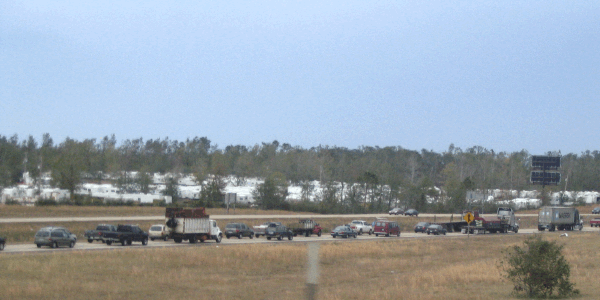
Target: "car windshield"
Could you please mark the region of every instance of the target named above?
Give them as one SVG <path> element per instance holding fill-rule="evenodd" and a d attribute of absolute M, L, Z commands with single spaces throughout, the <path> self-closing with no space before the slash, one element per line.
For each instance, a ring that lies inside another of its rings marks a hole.
<path fill-rule="evenodd" d="M 357 221 L 352 221 L 353 224 L 360 224 L 363 222 Z"/>
<path fill-rule="evenodd" d="M 426 222 L 420 222 L 416 224 L 418 225 L 416 226 L 425 226 L 429 224 Z"/>
<path fill-rule="evenodd" d="M 236 228 L 239 226 L 236 224 L 228 224 L 227 223 L 226 228 Z"/>
<path fill-rule="evenodd" d="M 345 230 L 346 228 L 346 226 L 339 226 L 335 228 L 334 231 L 338 231 Z"/>
<path fill-rule="evenodd" d="M 49 232 L 47 231 L 41 231 L 36 233 L 36 237 L 47 237 L 49 236 Z"/>

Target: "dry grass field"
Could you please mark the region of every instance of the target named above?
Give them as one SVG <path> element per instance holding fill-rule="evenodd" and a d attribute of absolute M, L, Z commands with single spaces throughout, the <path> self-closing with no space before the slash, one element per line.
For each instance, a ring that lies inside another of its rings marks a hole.
<path fill-rule="evenodd" d="M 164 215 L 165 211 L 165 207 L 137 206 L 66 206 L 62 205 L 58 206 L 32 206 L 10 205 L 0 205 L 0 218 L 30 218 L 53 217 L 91 217 L 122 216 L 157 216 Z M 282 215 L 297 214 L 305 214 L 295 212 L 275 210 L 241 209 L 235 209 L 235 214 L 240 215 L 255 215 L 259 214 L 263 215 L 274 214 Z M 207 213 L 215 215 L 226 215 L 227 211 L 223 208 L 208 208 Z M 233 209 L 230 209 L 230 214 L 233 214 Z"/>
<path fill-rule="evenodd" d="M 6 299 L 185 299 L 303 299 L 306 278 L 307 245 L 302 243 L 279 242 L 267 245 L 234 245 L 200 244 L 196 246 L 171 249 L 130 248 L 118 251 L 81 251 L 18 255 L 0 255 L 0 268 L 3 278 L 0 282 L 1 298 Z M 403 239 L 391 238 L 373 241 L 354 240 L 342 242 L 321 243 L 320 252 L 320 278 L 317 299 L 502 299 L 513 298 L 511 284 L 501 278 L 497 265 L 501 252 L 509 246 L 522 243 L 526 235 L 486 235 L 467 238 L 436 237 L 421 239 Z M 582 293 L 576 299 L 597 299 L 597 280 L 600 276 L 600 269 L 596 266 L 600 255 L 597 250 L 599 234 L 576 232 L 565 238 L 556 233 L 544 233 L 544 239 L 557 239 L 565 246 L 563 252 L 571 267 L 571 279 Z"/>

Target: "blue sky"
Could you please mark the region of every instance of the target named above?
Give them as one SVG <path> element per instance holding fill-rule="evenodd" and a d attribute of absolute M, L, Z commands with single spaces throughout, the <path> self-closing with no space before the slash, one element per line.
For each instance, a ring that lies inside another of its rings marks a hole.
<path fill-rule="evenodd" d="M 0 1 L 0 136 L 18 134 L 21 141 L 31 135 L 39 141 L 44 133 L 49 133 L 57 143 L 68 137 L 80 140 L 115 135 L 118 141 L 137 138 L 182 140 L 204 135 L 220 148 L 230 145 L 252 145 L 275 140 L 306 148 L 322 145 L 356 148 L 362 146 L 401 146 L 406 149 L 444 151 L 452 144 L 463 149 L 475 146 L 506 152 L 526 150 L 535 155 L 559 150 L 564 154 L 598 149 L 600 133 L 600 1 L 294 1 L 212 1 L 9 1 Z"/>

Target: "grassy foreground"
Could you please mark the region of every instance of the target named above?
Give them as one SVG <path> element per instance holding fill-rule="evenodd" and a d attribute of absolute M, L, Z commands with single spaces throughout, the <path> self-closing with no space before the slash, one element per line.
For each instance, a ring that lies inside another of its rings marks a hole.
<path fill-rule="evenodd" d="M 143 299 L 303 299 L 306 278 L 307 245 L 303 243 L 282 242 L 266 245 L 234 245 L 200 244 L 195 247 L 147 249 L 133 248 L 117 251 L 94 251 L 56 252 L 32 255 L 0 255 L 0 268 L 3 279 L 0 283 L 2 299 L 121 299 L 133 297 Z M 497 264 L 502 250 L 511 245 L 522 244 L 525 235 L 487 235 L 457 238 L 397 239 L 391 238 L 374 241 L 361 241 L 322 243 L 320 250 L 320 279 L 317 299 L 501 299 L 512 298 L 512 284 L 501 279 Z M 600 255 L 597 250 L 598 233 L 576 233 L 565 238 L 556 233 L 544 233 L 544 239 L 559 239 L 565 246 L 563 252 L 571 267 L 571 280 L 582 293 L 577 299 L 597 299 L 597 279 L 600 275 L 600 269 L 596 267 Z"/>

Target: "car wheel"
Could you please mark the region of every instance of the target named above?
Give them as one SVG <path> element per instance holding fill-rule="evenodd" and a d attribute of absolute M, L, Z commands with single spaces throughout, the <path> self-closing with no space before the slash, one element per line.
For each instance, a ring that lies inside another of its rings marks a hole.
<path fill-rule="evenodd" d="M 430 232 L 427 232 L 427 235 L 430 235 Z"/>
<path fill-rule="evenodd" d="M 251 233 L 249 236 L 250 239 L 253 239 L 254 235 L 254 234 Z"/>
<path fill-rule="evenodd" d="M 132 240 L 127 240 L 127 244 L 128 246 L 132 245 Z"/>
<path fill-rule="evenodd" d="M 283 237 L 279 236 L 278 235 L 277 240 L 282 240 L 282 238 Z"/>
<path fill-rule="evenodd" d="M 69 245 L 70 248 L 73 248 L 75 244 L 72 240 Z"/>
<path fill-rule="evenodd" d="M 182 239 L 180 238 L 174 238 L 174 242 L 177 243 L 181 243 L 182 241 Z"/>
<path fill-rule="evenodd" d="M 41 248 L 41 244 L 37 244 L 37 248 Z"/>
<path fill-rule="evenodd" d="M 167 236 L 165 236 L 164 239 L 164 241 L 168 241 L 169 237 Z"/>
<path fill-rule="evenodd" d="M 379 235 L 379 234 L 375 234 L 377 238 Z"/>
<path fill-rule="evenodd" d="M 5 246 L 5 244 L 4 243 L 0 243 L 0 251 L 4 250 Z"/>
<path fill-rule="evenodd" d="M 148 239 L 143 239 L 142 241 L 142 245 L 146 246 L 148 243 Z"/>
<path fill-rule="evenodd" d="M 321 237 L 322 233 L 320 230 L 317 234 L 318 237 Z"/>
<path fill-rule="evenodd" d="M 355 234 L 354 236 L 355 240 L 357 238 L 357 234 Z"/>
<path fill-rule="evenodd" d="M 259 234 L 255 234 L 255 237 L 258 238 L 261 236 Z"/>
<path fill-rule="evenodd" d="M 151 241 L 154 241 L 156 239 L 154 238 L 150 238 Z"/>
<path fill-rule="evenodd" d="M 92 239 L 88 239 L 88 243 L 93 243 L 93 240 Z"/>
<path fill-rule="evenodd" d="M 372 235 L 373 231 L 374 230 L 369 230 L 368 234 L 371 235 Z"/>
<path fill-rule="evenodd" d="M 384 236 L 389 237 L 391 235 L 388 233 Z"/>
<path fill-rule="evenodd" d="M 288 238 L 288 240 L 292 240 L 293 239 L 293 235 L 289 235 Z"/>
<path fill-rule="evenodd" d="M 397 235 L 398 238 L 400 236 L 400 232 L 398 232 Z"/>
<path fill-rule="evenodd" d="M 242 239 L 242 233 L 239 233 L 238 235 L 238 239 Z"/>
<path fill-rule="evenodd" d="M 334 236 L 333 234 L 332 238 L 336 238 L 335 234 Z"/>
<path fill-rule="evenodd" d="M 53 242 L 51 246 L 51 248 L 58 248 L 58 246 L 57 242 Z"/>
<path fill-rule="evenodd" d="M 271 240 L 271 237 L 267 237 L 267 240 Z"/>
<path fill-rule="evenodd" d="M 443 235 L 446 235 L 446 232 L 444 232 Z"/>
<path fill-rule="evenodd" d="M 225 238 L 230 239 L 230 236 L 228 235 L 225 236 L 227 237 Z"/>
<path fill-rule="evenodd" d="M 112 241 L 108 240 L 107 242 L 106 240 L 106 245 L 110 246 L 112 243 Z"/>

